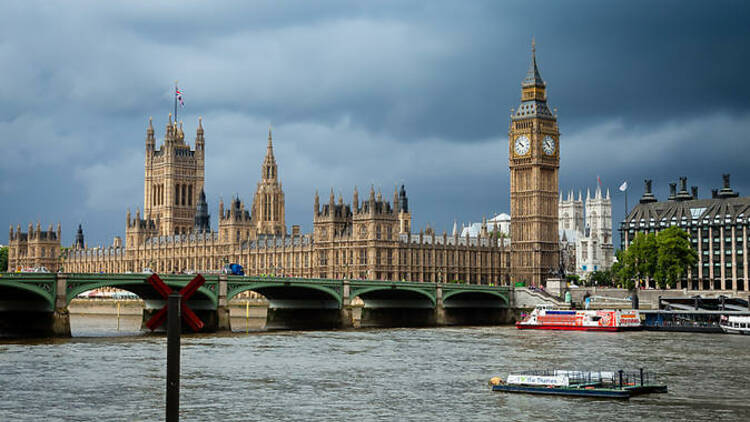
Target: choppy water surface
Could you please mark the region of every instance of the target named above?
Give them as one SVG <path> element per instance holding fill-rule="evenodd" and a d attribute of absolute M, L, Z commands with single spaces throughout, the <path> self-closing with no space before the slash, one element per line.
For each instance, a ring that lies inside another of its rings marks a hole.
<path fill-rule="evenodd" d="M 750 336 L 642 332 L 613 334 L 601 333 L 519 331 L 512 327 L 470 327 L 456 328 L 262 333 L 186 336 L 182 340 L 181 420 L 442 420 L 750 420 Z M 155 421 L 164 418 L 166 338 L 151 336 L 73 338 L 69 340 L 0 343 L 0 420 Z M 632 369 L 642 366 L 656 371 L 669 386 L 669 394 L 644 396 L 622 401 L 503 394 L 491 392 L 486 385 L 489 378 L 516 369 L 552 368 L 563 369 Z M 75 335 L 97 335 L 105 331 L 99 323 L 73 325 Z"/>

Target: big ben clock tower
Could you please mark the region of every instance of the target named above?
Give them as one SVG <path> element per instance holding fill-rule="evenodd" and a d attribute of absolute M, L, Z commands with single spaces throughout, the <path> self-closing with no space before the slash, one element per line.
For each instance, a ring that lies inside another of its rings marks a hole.
<path fill-rule="evenodd" d="M 528 72 L 521 85 L 522 91 L 520 107 L 512 112 L 509 133 L 510 198 L 511 208 L 511 272 L 514 282 L 524 282 L 538 286 L 550 276 L 550 270 L 557 270 L 559 266 L 558 201 L 558 177 L 560 149 L 557 119 L 547 106 L 546 86 L 540 75 L 535 56 L 535 44 L 532 39 L 532 58 Z"/>

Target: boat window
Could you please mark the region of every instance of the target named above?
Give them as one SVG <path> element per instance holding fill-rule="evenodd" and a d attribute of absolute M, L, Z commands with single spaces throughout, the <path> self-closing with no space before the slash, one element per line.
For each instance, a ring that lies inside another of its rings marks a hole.
<path fill-rule="evenodd" d="M 595 322 L 600 320 L 601 318 L 601 316 L 591 316 L 591 321 L 594 321 Z"/>
<path fill-rule="evenodd" d="M 747 328 L 747 324 L 745 323 L 740 323 L 740 328 Z"/>

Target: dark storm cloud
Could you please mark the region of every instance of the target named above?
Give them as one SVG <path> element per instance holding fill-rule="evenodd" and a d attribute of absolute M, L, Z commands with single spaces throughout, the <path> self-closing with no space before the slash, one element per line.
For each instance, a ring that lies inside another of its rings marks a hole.
<path fill-rule="evenodd" d="M 249 201 L 258 179 L 269 122 L 274 126 L 276 155 L 286 195 L 288 223 L 310 228 L 312 197 L 317 188 L 326 201 L 331 186 L 349 200 L 355 184 L 363 198 L 372 184 L 390 199 L 395 184 L 406 183 L 417 228 L 429 223 L 438 230 L 508 209 L 507 135 L 509 108 L 518 106 L 520 82 L 528 66 L 530 37 L 536 35 L 541 72 L 548 85 L 551 106 L 558 107 L 562 135 L 561 190 L 594 188 L 597 176 L 613 191 L 624 180 L 631 182 L 630 205 L 639 197 L 643 177 L 653 178 L 658 192 L 683 174 L 706 195 L 719 184 L 721 172 L 732 172 L 736 189 L 750 194 L 750 174 L 743 161 L 750 151 L 746 135 L 750 126 L 749 88 L 744 79 L 749 63 L 748 7 L 742 2 L 451 2 L 265 2 L 242 4 L 215 2 L 79 3 L 17 2 L 0 5 L 0 59 L 4 81 L 0 86 L 0 193 L 3 198 L 0 222 L 26 225 L 28 220 L 63 221 L 66 244 L 76 223 L 83 221 L 92 242 L 107 242 L 121 232 L 125 209 L 142 206 L 143 142 L 148 116 L 152 114 L 159 139 L 172 106 L 172 81 L 179 78 L 187 106 L 180 112 L 188 139 L 193 140 L 198 115 L 203 115 L 207 141 L 206 188 L 213 215 L 220 197 L 228 200 L 234 193 Z M 614 224 L 622 217 L 623 197 L 615 195 Z"/>

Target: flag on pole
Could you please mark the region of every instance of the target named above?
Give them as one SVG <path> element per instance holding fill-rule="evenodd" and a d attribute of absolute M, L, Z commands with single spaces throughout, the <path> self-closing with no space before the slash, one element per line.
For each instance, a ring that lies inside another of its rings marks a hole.
<path fill-rule="evenodd" d="M 625 181 L 620 185 L 619 190 L 623 192 L 627 190 L 628 186 L 628 185 L 627 181 Z"/>
<path fill-rule="evenodd" d="M 176 86 L 175 91 L 175 95 L 177 100 L 180 104 L 181 107 L 184 107 L 183 96 L 182 98 L 182 93 Z"/>
<path fill-rule="evenodd" d="M 597 176 L 597 182 L 599 186 L 600 188 L 601 186 L 601 181 L 599 176 Z"/>

